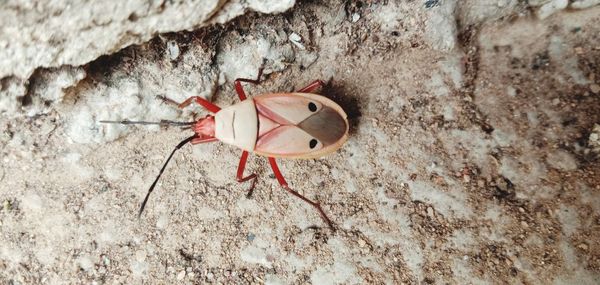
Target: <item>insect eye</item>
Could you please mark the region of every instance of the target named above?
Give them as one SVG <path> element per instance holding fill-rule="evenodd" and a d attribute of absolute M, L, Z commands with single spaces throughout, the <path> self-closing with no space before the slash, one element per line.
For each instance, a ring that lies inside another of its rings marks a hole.
<path fill-rule="evenodd" d="M 311 141 L 309 143 L 310 148 L 312 149 L 316 147 L 317 143 L 318 143 L 316 139 L 311 139 Z"/>
<path fill-rule="evenodd" d="M 308 105 L 308 109 L 312 112 L 313 112 L 317 111 L 317 107 L 315 103 L 311 102 Z"/>

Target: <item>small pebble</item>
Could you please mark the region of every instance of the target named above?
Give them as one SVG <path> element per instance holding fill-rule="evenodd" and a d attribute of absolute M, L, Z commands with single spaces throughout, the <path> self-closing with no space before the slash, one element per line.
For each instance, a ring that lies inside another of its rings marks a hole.
<path fill-rule="evenodd" d="M 103 259 L 103 262 L 105 266 L 109 266 L 110 264 L 110 259 L 106 256 L 104 255 L 102 259 Z"/>
<path fill-rule="evenodd" d="M 425 7 L 429 9 L 430 8 L 431 8 L 435 7 L 439 5 L 440 0 L 428 0 L 426 1 L 425 2 Z"/>
<path fill-rule="evenodd" d="M 432 207 L 428 207 L 427 210 L 427 214 L 429 217 L 433 217 L 434 215 L 434 211 Z"/>
<path fill-rule="evenodd" d="M 5 200 L 3 204 L 3 207 L 4 211 L 10 211 L 12 208 L 12 204 L 9 200 Z"/>
<path fill-rule="evenodd" d="M 177 276 L 177 280 L 182 280 L 184 279 L 186 274 L 185 270 L 182 270 Z"/>
<path fill-rule="evenodd" d="M 595 83 L 590 85 L 590 91 L 595 94 L 599 94 L 600 92 L 600 85 Z"/>
<path fill-rule="evenodd" d="M 358 243 L 359 245 L 359 247 L 363 248 L 366 244 L 366 243 L 363 239 L 359 239 Z"/>
<path fill-rule="evenodd" d="M 178 58 L 180 54 L 180 50 L 178 45 L 176 41 L 175 41 L 172 40 L 167 42 L 167 48 L 169 59 L 173 61 L 174 60 Z"/>
<path fill-rule="evenodd" d="M 588 245 L 584 243 L 582 243 L 578 245 L 578 248 L 582 250 L 587 251 L 588 249 Z"/>
<path fill-rule="evenodd" d="M 517 91 L 514 87 L 510 86 L 508 87 L 507 88 L 507 94 L 511 97 L 515 97 L 517 95 Z"/>
<path fill-rule="evenodd" d="M 295 42 L 300 42 L 301 40 L 301 38 L 297 33 L 293 32 L 289 35 L 289 40 Z"/>
<path fill-rule="evenodd" d="M 352 16 L 352 23 L 356 23 L 360 18 L 360 14 L 356 13 L 355 12 Z"/>
<path fill-rule="evenodd" d="M 247 239 L 250 243 L 251 242 L 255 239 L 255 235 L 252 233 L 248 233 L 247 235 Z"/>
<path fill-rule="evenodd" d="M 303 50 L 305 49 L 305 47 L 302 43 L 302 38 L 297 33 L 293 32 L 288 36 L 288 38 L 290 41 L 291 42 L 300 49 Z"/>
<path fill-rule="evenodd" d="M 590 133 L 588 140 L 588 146 L 590 150 L 596 153 L 600 154 L 600 124 L 595 124 Z"/>

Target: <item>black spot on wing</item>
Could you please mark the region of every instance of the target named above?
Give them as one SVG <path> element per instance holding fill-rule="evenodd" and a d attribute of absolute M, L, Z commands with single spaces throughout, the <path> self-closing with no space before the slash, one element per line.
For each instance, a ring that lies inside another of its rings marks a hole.
<path fill-rule="evenodd" d="M 338 141 L 346 132 L 347 127 L 346 122 L 335 110 L 324 106 L 321 110 L 300 123 L 298 126 L 317 140 L 322 142 L 325 147 Z"/>

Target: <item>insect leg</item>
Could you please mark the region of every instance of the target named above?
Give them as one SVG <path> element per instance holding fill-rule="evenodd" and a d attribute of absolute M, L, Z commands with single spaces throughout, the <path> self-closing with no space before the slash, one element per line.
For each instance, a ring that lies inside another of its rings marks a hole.
<path fill-rule="evenodd" d="M 171 99 L 164 96 L 156 96 L 164 102 L 169 104 L 173 104 L 177 106 L 178 108 L 182 109 L 190 105 L 194 101 L 205 108 L 209 111 L 213 113 L 217 113 L 221 108 L 203 98 L 198 96 L 194 96 L 190 97 L 183 102 L 182 103 L 178 103 L 175 101 Z"/>
<path fill-rule="evenodd" d="M 241 101 L 244 101 L 247 97 L 245 93 L 241 84 L 241 82 L 251 83 L 255 84 L 259 84 L 260 82 L 260 78 L 262 74 L 263 70 L 262 66 L 259 70 L 258 74 L 256 79 L 252 79 L 238 78 L 234 81 L 235 88 Z"/>
<path fill-rule="evenodd" d="M 201 97 L 197 96 L 192 96 L 180 104 L 179 103 L 178 108 L 182 109 L 189 105 L 194 101 L 205 108 L 209 111 L 213 113 L 217 113 L 221 108 L 215 105 Z"/>
<path fill-rule="evenodd" d="M 297 92 L 302 93 L 311 93 L 316 89 L 324 85 L 325 83 L 321 80 L 315 80 L 315 81 L 297 91 Z"/>
<path fill-rule="evenodd" d="M 321 207 L 319 203 L 311 201 L 302 195 L 295 191 L 290 188 L 287 183 L 285 179 L 281 173 L 277 165 L 275 158 L 269 157 L 268 159 L 272 169 L 279 183 L 284 189 L 290 193 L 306 202 L 317 209 L 321 217 L 328 225 L 330 229 L 335 230 L 333 224 L 324 212 Z"/>
<path fill-rule="evenodd" d="M 236 178 L 237 181 L 241 183 L 252 179 L 252 182 L 247 194 L 248 199 L 252 195 L 255 185 L 257 177 L 257 175 L 256 174 L 252 174 L 245 177 L 243 177 L 243 174 L 249 153 L 247 151 L 243 151 L 240 160 L 238 167 Z"/>

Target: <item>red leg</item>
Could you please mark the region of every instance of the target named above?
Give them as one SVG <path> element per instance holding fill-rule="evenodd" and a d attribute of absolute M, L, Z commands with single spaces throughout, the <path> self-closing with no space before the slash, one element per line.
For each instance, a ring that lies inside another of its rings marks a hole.
<path fill-rule="evenodd" d="M 251 79 L 239 78 L 234 81 L 235 88 L 241 101 L 245 101 L 247 97 L 245 93 L 241 84 L 241 82 L 251 83 L 255 84 L 259 84 L 260 82 L 260 78 L 262 74 L 264 68 L 260 68 L 256 79 Z"/>
<path fill-rule="evenodd" d="M 314 81 L 305 87 L 297 91 L 297 92 L 302 93 L 311 93 L 316 89 L 324 85 L 325 84 L 323 81 L 319 80 L 316 80 Z"/>
<path fill-rule="evenodd" d="M 217 113 L 221 108 L 202 98 L 198 96 L 192 96 L 180 104 L 179 103 L 178 108 L 182 109 L 189 105 L 194 101 L 205 108 L 209 111 L 213 113 Z"/>
<path fill-rule="evenodd" d="M 178 103 L 175 101 L 171 99 L 164 96 L 158 96 L 156 97 L 160 99 L 164 102 L 170 104 L 175 105 L 179 108 L 182 109 L 188 106 L 193 102 L 195 101 L 200 105 L 207 109 L 209 111 L 213 113 L 217 113 L 220 109 L 221 108 L 212 103 L 198 96 L 194 96 L 190 97 L 183 102 L 182 103 Z"/>
<path fill-rule="evenodd" d="M 284 189 L 290 193 L 306 202 L 317 209 L 321 217 L 328 225 L 332 230 L 336 230 L 335 229 L 332 222 L 326 215 L 322 209 L 319 203 L 311 201 L 297 192 L 291 189 L 282 175 L 276 163 L 275 158 L 269 157 L 269 162 L 274 173 L 279 183 Z"/>
<path fill-rule="evenodd" d="M 257 177 L 257 175 L 256 174 L 252 174 L 248 176 L 244 177 L 243 178 L 243 174 L 249 153 L 247 151 L 243 151 L 240 160 L 238 167 L 236 178 L 237 181 L 241 183 L 252 179 L 252 182 L 247 194 L 247 197 L 251 197 L 252 194 L 254 189 Z"/>

